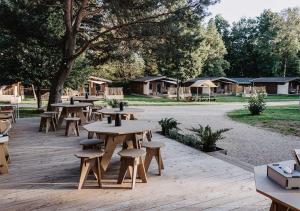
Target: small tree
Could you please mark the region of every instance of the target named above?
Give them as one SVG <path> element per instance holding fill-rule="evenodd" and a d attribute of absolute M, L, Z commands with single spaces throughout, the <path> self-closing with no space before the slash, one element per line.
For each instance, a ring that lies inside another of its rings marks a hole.
<path fill-rule="evenodd" d="M 266 104 L 264 99 L 265 95 L 264 93 L 259 93 L 259 94 L 251 96 L 249 99 L 247 109 L 248 107 L 248 109 L 252 115 L 260 115 L 266 108 Z"/>

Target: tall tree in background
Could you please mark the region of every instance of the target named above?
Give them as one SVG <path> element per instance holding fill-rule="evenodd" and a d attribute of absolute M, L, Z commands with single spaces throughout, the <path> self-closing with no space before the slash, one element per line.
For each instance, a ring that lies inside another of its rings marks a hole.
<path fill-rule="evenodd" d="M 277 35 L 274 40 L 275 44 L 275 50 L 281 59 L 282 63 L 282 76 L 284 77 L 288 74 L 287 71 L 289 64 L 289 60 L 299 60 L 298 56 L 300 51 L 300 8 L 295 8 L 293 9 L 288 9 L 281 12 L 280 16 L 273 21 L 273 23 L 278 29 Z"/>
<path fill-rule="evenodd" d="M 277 26 L 274 24 L 274 20 L 279 18 L 279 15 L 269 10 L 266 10 L 257 18 L 256 41 L 257 39 L 255 49 L 257 57 L 257 62 L 258 76 L 277 76 L 280 71 L 281 67 L 281 63 L 280 59 L 278 55 L 275 51 L 276 45 L 274 39 L 277 35 L 279 30 Z"/>
<path fill-rule="evenodd" d="M 222 37 L 218 31 L 214 19 L 211 19 L 208 24 L 207 28 L 205 32 L 205 36 L 203 49 L 205 45 L 207 49 L 205 64 L 203 68 L 203 70 L 201 74 L 203 76 L 225 76 L 225 74 L 224 70 L 228 69 L 230 65 L 229 64 L 224 58 L 224 56 L 227 52 Z M 227 32 L 222 31 L 225 33 Z"/>
<path fill-rule="evenodd" d="M 204 62 L 204 58 L 206 58 L 206 52 L 200 46 L 204 38 L 204 27 L 201 26 L 201 16 L 193 15 L 191 11 L 180 11 L 174 16 L 166 20 L 166 24 L 165 33 L 165 39 L 163 39 L 156 50 L 157 55 L 158 67 L 161 74 L 170 77 L 177 79 L 177 100 L 179 100 L 179 92 L 180 82 L 183 82 L 200 74 Z"/>

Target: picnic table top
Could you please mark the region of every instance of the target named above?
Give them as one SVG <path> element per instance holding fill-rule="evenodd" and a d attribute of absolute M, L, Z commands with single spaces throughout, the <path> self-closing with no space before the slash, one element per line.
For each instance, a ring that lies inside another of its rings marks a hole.
<path fill-rule="evenodd" d="M 51 104 L 52 107 L 59 107 L 72 108 L 85 107 L 92 106 L 92 104 L 90 103 L 76 103 L 72 104 L 68 103 L 54 103 L 56 104 Z"/>
<path fill-rule="evenodd" d="M 98 111 L 104 114 L 131 114 L 143 112 L 145 111 L 142 109 L 136 108 L 132 108 L 124 107 L 124 110 L 122 111 L 121 112 L 119 108 L 104 108 Z"/>
<path fill-rule="evenodd" d="M 106 121 L 96 122 L 89 124 L 83 126 L 83 128 L 89 132 L 94 132 L 102 134 L 121 135 L 131 134 L 140 133 L 154 129 L 155 126 L 154 126 L 153 122 L 149 121 L 141 120 L 122 120 L 122 125 L 120 126 L 115 126 L 114 120 L 110 125 Z"/>
<path fill-rule="evenodd" d="M 101 100 L 100 98 L 96 97 L 90 97 L 86 98 L 83 96 L 76 96 L 72 98 L 75 100 L 73 101 L 88 102 L 93 102 Z"/>

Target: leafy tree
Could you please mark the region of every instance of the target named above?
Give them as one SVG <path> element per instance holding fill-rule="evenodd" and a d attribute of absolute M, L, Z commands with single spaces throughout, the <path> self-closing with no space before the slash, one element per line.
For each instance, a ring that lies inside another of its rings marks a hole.
<path fill-rule="evenodd" d="M 80 1 L 70 0 L 66 0 L 59 2 L 51 3 L 63 12 L 65 31 L 63 38 L 60 40 L 62 44 L 61 48 L 63 53 L 61 61 L 60 67 L 52 83 L 49 100 L 49 105 L 60 100 L 65 82 L 72 70 L 76 59 L 88 49 L 98 52 L 101 61 L 108 57 L 110 52 L 119 45 L 130 46 L 131 48 L 138 47 L 141 40 L 159 32 L 162 27 L 161 23 L 166 17 L 173 16 L 179 11 L 183 11 L 188 10 L 192 11 L 191 15 L 196 14 L 203 16 L 208 6 L 218 1 L 216 0 L 195 1 L 169 0 L 146 0 L 138 1 L 134 0 L 118 1 L 94 1 L 84 0 Z"/>
<path fill-rule="evenodd" d="M 257 67 L 259 74 L 258 76 L 276 76 L 280 69 L 280 59 L 278 55 L 274 51 L 275 46 L 274 39 L 277 35 L 278 31 L 278 27 L 274 26 L 274 19 L 278 19 L 278 14 L 273 12 L 269 10 L 265 10 L 257 19 L 258 24 L 257 27 L 256 39 L 257 39 L 256 43 L 255 50 L 257 54 Z"/>
<path fill-rule="evenodd" d="M 214 21 L 213 19 L 209 21 L 206 31 L 206 35 L 204 41 L 204 45 L 208 47 L 207 52 L 207 58 L 204 66 L 201 75 L 206 76 L 225 76 L 225 74 L 224 69 L 228 69 L 230 65 L 229 64 L 224 58 L 224 56 L 227 52 L 224 43 L 220 34 L 219 33 L 215 24 L 215 19 Z"/>
<path fill-rule="evenodd" d="M 1 52 L 0 65 L 1 71 L 0 80 L 4 83 L 11 83 L 19 81 L 22 81 L 24 85 L 29 85 L 33 84 L 36 88 L 37 100 L 38 107 L 41 107 L 41 89 L 44 88 L 49 87 L 51 78 L 53 78 L 60 61 L 61 53 L 55 42 L 60 35 L 58 14 L 52 9 L 36 2 L 23 1 L 19 0 L 13 0 L 11 1 L 0 1 L 0 28 L 0 48 Z"/>
<path fill-rule="evenodd" d="M 204 32 L 204 28 L 200 24 L 201 17 L 189 15 L 191 11 L 185 11 L 175 16 L 170 18 L 166 20 L 168 27 L 165 32 L 166 37 L 158 47 L 156 53 L 157 53 L 158 67 L 161 74 L 177 79 L 177 100 L 179 100 L 179 82 L 182 81 L 183 82 L 200 74 L 203 64 L 207 54 L 206 50 L 201 48 L 201 45 L 205 35 Z"/>
<path fill-rule="evenodd" d="M 256 29 L 257 23 L 255 19 L 249 19 L 243 18 L 238 22 L 233 24 L 230 36 L 230 43 L 228 47 L 227 45 L 228 56 L 226 57 L 231 66 L 231 67 L 226 73 L 227 75 L 232 76 L 258 76 L 257 68 L 257 64 L 256 60 L 257 58 L 255 50 L 256 40 Z"/>
<path fill-rule="evenodd" d="M 94 75 L 107 78 L 113 80 L 121 80 L 125 82 L 127 82 L 130 80 L 141 76 L 144 75 L 144 71 L 145 67 L 144 61 L 142 57 L 135 53 L 131 53 L 133 54 L 126 55 L 122 55 L 121 54 L 119 58 L 112 59 L 107 62 L 103 65 L 101 65 L 94 70 Z"/>
<path fill-rule="evenodd" d="M 280 17 L 276 19 L 273 23 L 278 29 L 277 35 L 274 40 L 276 46 L 275 50 L 281 59 L 282 63 L 282 76 L 286 77 L 290 59 L 296 60 L 300 60 L 298 56 L 300 51 L 300 8 L 290 9 L 284 10 L 280 13 Z M 299 67 L 297 72 L 299 73 Z"/>

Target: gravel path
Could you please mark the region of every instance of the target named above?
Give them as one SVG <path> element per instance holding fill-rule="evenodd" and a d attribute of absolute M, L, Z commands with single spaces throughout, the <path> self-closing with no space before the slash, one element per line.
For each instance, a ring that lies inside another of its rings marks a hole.
<path fill-rule="evenodd" d="M 219 146 L 228 150 L 228 155 L 238 159 L 239 160 L 253 165 L 257 165 L 286 160 L 291 159 L 290 150 L 297 148 L 300 148 L 300 137 L 282 135 L 278 133 L 255 127 L 246 124 L 235 122 L 229 119 L 226 114 L 229 111 L 236 109 L 243 108 L 242 104 L 237 103 L 235 104 L 218 104 L 210 105 L 188 106 L 159 106 L 161 107 L 150 106 L 144 107 L 145 111 L 140 117 L 146 119 L 157 121 L 165 117 L 173 117 L 183 124 L 179 125 L 183 128 L 189 128 L 200 124 L 204 125 L 209 124 L 215 129 L 224 128 L 231 128 L 233 129 L 225 134 L 226 138 L 218 143 Z M 276 105 L 297 104 L 298 102 L 279 102 L 275 103 L 270 103 L 267 105 Z"/>

